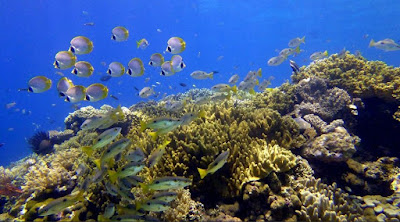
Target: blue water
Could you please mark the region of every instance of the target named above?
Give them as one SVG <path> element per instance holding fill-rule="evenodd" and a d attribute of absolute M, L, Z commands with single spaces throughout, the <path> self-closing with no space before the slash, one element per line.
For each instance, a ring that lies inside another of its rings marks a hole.
<path fill-rule="evenodd" d="M 100 63 L 105 62 L 119 61 L 126 65 L 131 58 L 139 56 L 146 64 L 151 54 L 165 51 L 167 40 L 173 36 L 183 37 L 187 44 L 187 49 L 181 54 L 187 66 L 182 72 L 170 77 L 159 76 L 160 70 L 146 65 L 145 76 L 135 78 L 125 75 L 119 78 L 114 78 L 104 83 L 110 88 L 110 93 L 118 97 L 119 101 L 109 98 L 95 103 L 83 102 L 79 106 L 91 105 L 98 107 L 104 104 L 129 106 L 145 99 L 139 98 L 134 87 L 139 89 L 160 82 L 161 84 L 154 89 L 158 92 L 172 94 L 188 90 L 194 84 L 198 87 L 210 87 L 218 83 L 225 83 L 233 73 L 237 73 L 243 78 L 249 70 L 263 69 L 263 78 L 275 76 L 271 86 L 278 86 L 290 78 L 291 71 L 287 61 L 276 67 L 267 66 L 268 59 L 278 54 L 292 38 L 306 36 L 306 43 L 300 47 L 305 51 L 293 59 L 300 65 L 307 65 L 311 62 L 309 57 L 313 52 L 327 50 L 331 53 L 337 53 L 345 47 L 353 53 L 358 49 L 368 60 L 381 60 L 393 66 L 400 66 L 400 52 L 384 52 L 374 48 L 368 48 L 368 44 L 371 39 L 380 40 L 386 38 L 400 41 L 400 24 L 397 19 L 400 8 L 400 2 L 396 0 L 378 1 L 359 1 L 337 0 L 311 1 L 289 0 L 283 1 L 264 0 L 229 0 L 127 1 L 26 1 L 0 1 L 0 39 L 1 45 L 0 56 L 1 74 L 0 143 L 5 143 L 0 149 L 0 165 L 6 165 L 31 153 L 26 140 L 38 130 L 64 130 L 63 119 L 74 110 L 72 106 L 58 97 L 55 85 L 60 77 L 52 65 L 56 52 L 68 49 L 70 40 L 75 36 L 82 35 L 89 37 L 94 43 L 94 49 L 91 54 L 78 56 L 79 60 L 89 61 L 95 67 L 95 73 L 89 78 L 80 78 L 70 74 L 71 69 L 61 72 L 75 83 L 87 86 L 100 80 L 108 68 Z M 18 88 L 26 88 L 28 80 L 37 75 L 45 75 L 53 80 L 53 87 L 49 91 L 39 94 L 18 92 Z M 129 29 L 130 35 L 128 42 L 114 42 L 110 39 L 112 27 L 121 25 Z M 193 80 L 189 75 L 193 70 L 218 71 L 213 80 Z M 145 37 L 151 45 L 145 50 L 136 49 L 136 41 Z M 6 109 L 5 105 L 16 101 L 14 108 Z M 89 22 L 94 22 L 95 26 L 83 26 Z M 189 87 L 182 87 L 178 83 L 185 83 Z M 165 54 L 167 60 L 171 54 Z M 144 82 L 149 76 L 150 82 Z"/>

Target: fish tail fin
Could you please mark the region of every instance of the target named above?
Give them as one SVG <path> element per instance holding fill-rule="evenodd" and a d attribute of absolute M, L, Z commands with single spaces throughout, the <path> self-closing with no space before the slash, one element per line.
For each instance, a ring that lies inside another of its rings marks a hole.
<path fill-rule="evenodd" d="M 300 47 L 298 45 L 295 49 L 296 54 L 297 53 L 300 53 Z"/>
<path fill-rule="evenodd" d="M 375 43 L 375 42 L 372 38 L 369 44 L 369 47 L 373 47 Z"/>
<path fill-rule="evenodd" d="M 144 121 L 140 121 L 140 127 L 141 125 L 140 130 L 142 133 L 146 128 L 147 130 L 147 125 Z"/>
<path fill-rule="evenodd" d="M 326 49 L 323 54 L 326 56 L 328 56 L 328 51 Z"/>
<path fill-rule="evenodd" d="M 203 110 L 201 110 L 198 115 L 199 118 L 206 118 L 206 112 Z"/>
<path fill-rule="evenodd" d="M 153 141 L 157 141 L 156 140 L 158 136 L 158 132 L 157 131 L 155 132 L 150 132 L 149 134 L 151 137 Z"/>
<path fill-rule="evenodd" d="M 302 43 L 306 44 L 305 43 L 305 36 L 302 36 L 304 37 L 300 39 Z"/>
<path fill-rule="evenodd" d="M 82 151 L 88 155 L 89 156 L 91 156 L 92 155 L 94 151 L 92 147 L 90 146 L 83 146 L 82 149 Z"/>
<path fill-rule="evenodd" d="M 118 175 L 116 171 L 110 170 L 108 170 L 109 178 L 112 183 L 115 183 L 117 179 Z"/>
<path fill-rule="evenodd" d="M 213 71 L 212 73 L 211 71 L 208 75 L 208 78 L 213 79 L 213 77 L 214 73 L 217 73 Z"/>
<path fill-rule="evenodd" d="M 257 78 L 256 81 L 255 85 L 259 85 L 259 80 Z"/>
<path fill-rule="evenodd" d="M 207 174 L 207 170 L 205 169 L 197 168 L 200 175 L 200 178 L 203 179 Z"/>
<path fill-rule="evenodd" d="M 260 67 L 257 71 L 257 75 L 260 77 L 262 77 L 262 69 Z"/>
<path fill-rule="evenodd" d="M 231 93 L 229 91 L 228 94 L 226 97 L 227 100 L 230 100 L 231 98 Z"/>
<path fill-rule="evenodd" d="M 148 185 L 144 183 L 139 183 L 139 185 L 145 194 L 146 193 L 149 191 Z"/>
<path fill-rule="evenodd" d="M 136 41 L 137 47 L 138 49 L 140 46 L 140 41 Z"/>
<path fill-rule="evenodd" d="M 165 148 L 171 141 L 172 140 L 168 140 L 166 138 L 161 146 L 163 148 Z"/>
<path fill-rule="evenodd" d="M 236 85 L 234 85 L 231 89 L 236 95 L 238 90 Z"/>
<path fill-rule="evenodd" d="M 95 159 L 97 160 L 93 160 L 93 161 L 98 168 L 99 169 L 101 169 L 101 163 L 100 159 Z"/>
<path fill-rule="evenodd" d="M 255 95 L 256 93 L 254 89 L 255 88 L 253 88 L 249 90 L 249 92 L 251 95 Z"/>

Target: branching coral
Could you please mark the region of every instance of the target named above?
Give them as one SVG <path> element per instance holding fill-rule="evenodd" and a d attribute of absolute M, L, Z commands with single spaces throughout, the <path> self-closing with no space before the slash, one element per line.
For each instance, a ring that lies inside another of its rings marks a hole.
<path fill-rule="evenodd" d="M 289 117 L 281 117 L 278 112 L 265 108 L 260 109 L 256 111 L 252 108 L 247 108 L 239 106 L 234 107 L 231 102 L 226 102 L 221 105 L 202 105 L 207 114 L 206 120 L 198 119 L 187 126 L 183 126 L 166 135 L 172 142 L 167 146 L 166 151 L 162 158 L 162 163 L 154 167 L 150 174 L 154 176 L 176 175 L 188 177 L 194 175 L 195 180 L 198 180 L 197 166 L 205 168 L 214 160 L 215 156 L 224 151 L 230 150 L 230 156 L 225 166 L 216 173 L 193 185 L 193 190 L 212 190 L 222 196 L 231 197 L 238 195 L 242 184 L 255 176 L 265 177 L 273 168 L 277 170 L 278 165 L 270 165 L 264 160 L 259 159 L 285 149 L 298 147 L 305 141 L 300 135 L 296 123 Z M 149 138 L 138 131 L 136 127 L 132 127 L 129 137 L 148 154 L 158 145 Z M 266 152 L 258 157 L 258 153 L 265 149 L 267 143 L 274 149 Z M 247 171 L 248 175 L 243 173 L 252 166 L 252 170 Z M 271 157 L 275 160 L 283 160 L 278 157 Z M 270 167 L 271 169 L 260 170 L 263 167 Z M 252 176 L 253 173 L 264 171 Z M 278 144 L 281 148 L 273 147 Z M 252 165 L 254 161 L 258 165 Z M 258 160 L 262 162 L 259 166 Z"/>
<path fill-rule="evenodd" d="M 297 181 L 295 187 L 297 187 L 302 204 L 301 209 L 296 211 L 301 221 L 365 221 L 365 218 L 363 218 L 361 206 L 360 202 L 356 199 L 351 198 L 348 194 L 343 191 L 334 184 L 330 185 L 323 184 L 320 179 L 310 178 L 306 180 Z"/>

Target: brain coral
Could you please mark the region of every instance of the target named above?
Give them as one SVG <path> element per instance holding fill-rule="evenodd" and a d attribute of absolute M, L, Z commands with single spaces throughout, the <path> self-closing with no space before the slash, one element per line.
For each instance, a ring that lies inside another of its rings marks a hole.
<path fill-rule="evenodd" d="M 382 99 L 388 102 L 392 102 L 398 104 L 400 103 L 400 67 L 394 68 L 380 61 L 368 61 L 350 54 L 346 54 L 343 58 L 339 58 L 337 55 L 333 55 L 327 59 L 319 61 L 310 65 L 299 73 L 292 76 L 293 82 L 299 82 L 300 80 L 315 76 L 328 79 L 331 86 L 335 86 L 344 89 L 354 97 L 366 98 L 370 98 L 374 97 Z"/>
<path fill-rule="evenodd" d="M 282 163 L 266 164 L 266 159 L 262 159 L 272 153 L 279 155 L 291 155 L 291 152 L 284 149 L 300 147 L 305 140 L 299 133 L 296 123 L 289 117 L 281 117 L 278 112 L 267 108 L 256 109 L 248 107 L 234 106 L 232 101 L 227 101 L 219 105 L 202 105 L 202 109 L 206 111 L 207 119 L 198 119 L 186 126 L 182 126 L 176 130 L 166 135 L 172 142 L 167 146 L 166 151 L 162 158 L 162 163 L 155 166 L 150 173 L 152 177 L 156 176 L 175 175 L 190 177 L 194 176 L 193 190 L 211 191 L 226 197 L 233 197 L 239 194 L 242 183 L 255 176 L 266 176 L 272 170 L 282 167 L 281 172 L 291 167 L 292 156 L 288 161 L 280 157 L 269 157 Z M 231 154 L 225 166 L 216 173 L 199 181 L 197 167 L 204 168 L 213 161 L 216 155 L 229 149 Z M 138 131 L 137 127 L 132 127 L 129 137 L 148 154 L 165 138 L 160 138 L 158 143 L 151 141 L 150 137 Z M 272 149 L 262 154 L 258 154 L 266 149 Z M 254 169 L 265 167 L 272 169 Z M 154 114 L 150 110 L 149 115 Z M 287 162 L 290 166 L 284 166 Z M 247 170 L 252 166 L 253 170 Z M 254 161 L 258 165 L 253 165 Z"/>

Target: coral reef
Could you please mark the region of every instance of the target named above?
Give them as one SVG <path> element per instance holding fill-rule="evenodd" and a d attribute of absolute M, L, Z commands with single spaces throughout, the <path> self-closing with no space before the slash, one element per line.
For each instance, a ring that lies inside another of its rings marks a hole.
<path fill-rule="evenodd" d="M 300 135 L 296 123 L 289 117 L 281 117 L 278 112 L 265 108 L 259 109 L 255 113 L 252 108 L 232 106 L 232 101 L 227 101 L 219 105 L 201 105 L 208 117 L 204 120 L 199 119 L 188 126 L 183 126 L 166 135 L 172 141 L 167 147 L 162 159 L 162 163 L 150 173 L 154 176 L 177 175 L 188 177 L 194 175 L 198 179 L 197 167 L 204 168 L 220 153 L 229 149 L 231 154 L 225 167 L 211 177 L 205 179 L 193 185 L 193 189 L 203 193 L 208 191 L 216 193 L 216 196 L 233 197 L 239 194 L 242 184 L 257 176 L 264 177 L 273 169 L 277 169 L 281 166 L 277 163 L 286 159 L 277 156 L 271 158 L 276 160 L 277 165 L 267 163 L 263 158 L 274 152 L 289 154 L 291 151 L 285 152 L 275 144 L 285 149 L 300 147 L 304 140 Z M 144 136 L 133 126 L 129 137 L 148 154 L 156 145 L 148 136 Z M 266 151 L 261 157 L 257 154 L 267 147 L 267 142 L 275 151 Z M 149 110 L 150 117 L 155 112 L 154 108 Z M 291 161 L 281 163 L 285 170 L 290 167 L 283 165 Z M 252 165 L 253 169 L 249 170 L 244 174 Z M 294 159 L 289 156 L 289 160 Z M 270 169 L 263 169 L 265 167 Z"/>
<path fill-rule="evenodd" d="M 48 132 L 40 131 L 36 133 L 33 136 L 28 139 L 28 143 L 30 146 L 31 150 L 35 153 L 42 155 L 49 153 L 53 150 L 53 144 L 50 139 Z"/>

